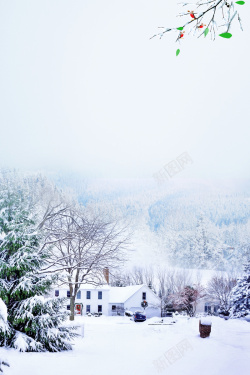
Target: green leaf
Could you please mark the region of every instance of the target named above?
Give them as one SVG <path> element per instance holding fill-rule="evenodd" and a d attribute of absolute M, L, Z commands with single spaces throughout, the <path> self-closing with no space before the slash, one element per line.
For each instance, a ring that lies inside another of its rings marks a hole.
<path fill-rule="evenodd" d="M 185 27 L 179 27 L 176 29 L 182 31 L 184 28 Z"/>
<path fill-rule="evenodd" d="M 204 31 L 204 37 L 206 37 L 209 31 L 208 26 Z"/>
<path fill-rule="evenodd" d="M 180 52 L 180 49 L 177 49 L 176 52 L 176 56 L 178 56 Z"/>
<path fill-rule="evenodd" d="M 218 35 L 224 38 L 228 38 L 228 39 L 232 37 L 232 34 L 227 32 L 223 33 Z"/>
<path fill-rule="evenodd" d="M 240 5 L 244 5 L 246 3 L 243 1 L 236 1 L 236 4 Z"/>

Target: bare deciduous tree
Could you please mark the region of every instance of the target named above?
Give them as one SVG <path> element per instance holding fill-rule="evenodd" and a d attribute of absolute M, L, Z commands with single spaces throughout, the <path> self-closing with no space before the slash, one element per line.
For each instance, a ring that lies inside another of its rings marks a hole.
<path fill-rule="evenodd" d="M 191 283 L 191 274 L 187 269 L 180 270 L 172 268 L 164 268 L 162 269 L 158 269 L 157 276 L 159 283 L 159 295 L 161 299 L 162 303 L 162 310 L 165 310 L 169 308 L 173 308 L 173 296 L 180 292 L 185 286 Z"/>
<path fill-rule="evenodd" d="M 143 284 L 144 282 L 143 272 L 143 268 L 141 267 L 134 267 L 132 271 L 131 272 L 131 277 L 133 284 L 138 285 Z"/>
<path fill-rule="evenodd" d="M 162 302 L 162 310 L 171 309 L 178 309 L 187 311 L 191 315 L 195 314 L 196 309 L 198 301 L 205 295 L 205 290 L 201 283 L 201 278 L 200 274 L 196 274 L 196 279 L 190 270 L 184 269 L 165 268 L 163 269 L 158 269 L 157 277 L 159 282 L 159 296 Z"/>
<path fill-rule="evenodd" d="M 229 315 L 231 294 L 232 289 L 236 285 L 237 281 L 237 277 L 234 275 L 227 274 L 223 273 L 223 274 L 218 272 L 213 276 L 208 285 L 207 290 L 206 290 L 208 295 L 212 300 L 220 302 L 219 303 L 220 313 L 227 315 Z"/>
<path fill-rule="evenodd" d="M 110 272 L 110 285 L 114 287 L 123 287 L 131 285 L 133 285 L 133 281 L 130 272 L 126 272 L 120 269 L 114 272 Z"/>
<path fill-rule="evenodd" d="M 126 260 L 125 251 L 127 247 L 129 239 L 126 228 L 120 226 L 119 223 L 103 220 L 100 216 L 96 217 L 92 217 L 78 207 L 72 207 L 61 211 L 58 211 L 56 215 L 50 216 L 46 221 L 43 228 L 46 234 L 45 244 L 50 252 L 50 258 L 47 268 L 42 271 L 47 272 L 59 273 L 61 284 L 68 284 L 70 292 L 70 320 L 74 320 L 74 311 L 76 295 L 82 284 L 100 285 L 104 283 L 103 274 L 104 267 L 108 267 L 111 271 Z"/>
<path fill-rule="evenodd" d="M 144 275 L 145 283 L 148 287 L 154 291 L 155 291 L 155 272 L 153 267 L 151 266 L 150 266 L 144 269 Z"/>

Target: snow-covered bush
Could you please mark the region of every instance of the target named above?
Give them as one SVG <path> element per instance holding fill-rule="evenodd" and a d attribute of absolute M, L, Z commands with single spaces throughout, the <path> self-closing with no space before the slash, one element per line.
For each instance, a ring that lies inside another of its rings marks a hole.
<path fill-rule="evenodd" d="M 5 335 L 8 331 L 7 313 L 7 308 L 5 304 L 0 297 L 0 337 Z M 0 358 L 0 372 L 3 372 L 2 365 L 9 366 L 8 362 L 5 361 Z"/>
<path fill-rule="evenodd" d="M 7 308 L 5 304 L 1 298 L 0 299 L 0 332 L 4 332 L 8 331 L 7 314 Z"/>
<path fill-rule="evenodd" d="M 176 309 L 186 311 L 189 316 L 192 317 L 195 315 L 197 303 L 198 303 L 198 300 L 204 297 L 204 288 L 200 285 L 195 285 L 194 287 L 188 286 L 186 286 L 176 293 L 171 295 L 171 297 L 173 301 L 173 305 L 174 309 Z"/>
<path fill-rule="evenodd" d="M 245 315 L 245 320 L 248 322 L 250 322 L 250 315 L 249 313 L 246 317 Z"/>
<path fill-rule="evenodd" d="M 133 317 L 133 312 L 128 310 L 125 311 L 125 316 L 131 317 L 132 315 Z"/>
<path fill-rule="evenodd" d="M 75 336 L 74 327 L 64 327 L 61 323 L 66 320 L 68 315 L 64 308 L 65 299 L 46 299 L 42 296 L 47 294 L 53 283 L 54 277 L 40 271 L 46 263 L 47 253 L 40 245 L 42 234 L 37 228 L 36 218 L 29 205 L 29 193 L 21 186 L 17 186 L 11 181 L 0 179 L 0 296 L 8 308 L 8 316 L 5 328 L 1 328 L 0 345 L 13 347 L 21 351 L 58 351 L 71 349 L 70 339 Z M 2 320 L 6 319 L 6 312 L 2 306 Z"/>

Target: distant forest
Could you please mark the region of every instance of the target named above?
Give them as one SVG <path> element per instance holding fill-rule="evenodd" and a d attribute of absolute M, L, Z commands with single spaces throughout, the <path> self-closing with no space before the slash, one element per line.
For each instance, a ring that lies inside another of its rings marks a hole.
<path fill-rule="evenodd" d="M 223 270 L 234 268 L 241 269 L 243 264 L 250 255 L 250 181 L 195 181 L 175 179 L 168 181 L 162 186 L 158 186 L 153 179 L 143 180 L 86 180 L 74 174 L 52 176 L 58 187 L 70 189 L 83 205 L 91 206 L 97 210 L 103 210 L 112 217 L 116 217 L 129 223 L 135 232 L 135 248 L 152 245 L 152 249 L 159 258 L 172 266 L 191 268 Z"/>

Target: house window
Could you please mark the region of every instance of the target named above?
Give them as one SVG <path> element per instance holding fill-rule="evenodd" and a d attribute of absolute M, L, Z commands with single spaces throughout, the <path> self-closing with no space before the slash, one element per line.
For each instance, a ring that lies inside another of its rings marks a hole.
<path fill-rule="evenodd" d="M 67 310 L 70 310 L 70 305 L 67 305 Z"/>
<path fill-rule="evenodd" d="M 86 293 L 86 299 L 91 299 L 91 293 L 92 292 L 88 291 Z"/>
<path fill-rule="evenodd" d="M 209 303 L 205 303 L 205 311 L 206 313 L 210 313 L 211 311 L 211 305 Z"/>
<path fill-rule="evenodd" d="M 86 305 L 86 313 L 90 313 L 90 305 Z"/>
<path fill-rule="evenodd" d="M 81 299 L 81 292 L 80 289 L 77 293 L 77 297 L 75 298 L 80 299 Z"/>
<path fill-rule="evenodd" d="M 102 299 L 102 291 L 98 291 L 98 299 Z"/>
<path fill-rule="evenodd" d="M 143 292 L 142 295 L 142 300 L 146 300 L 146 292 Z"/>
<path fill-rule="evenodd" d="M 216 305 L 214 307 L 214 313 L 218 313 L 219 307 L 220 306 Z"/>
<path fill-rule="evenodd" d="M 102 305 L 98 305 L 98 313 L 101 313 L 102 311 Z"/>
<path fill-rule="evenodd" d="M 112 311 L 116 311 L 116 305 L 112 305 Z"/>
<path fill-rule="evenodd" d="M 68 289 L 67 294 L 67 298 L 68 298 L 72 297 L 70 295 L 70 291 Z"/>
<path fill-rule="evenodd" d="M 59 295 L 59 290 L 55 290 L 55 297 L 58 297 Z"/>

